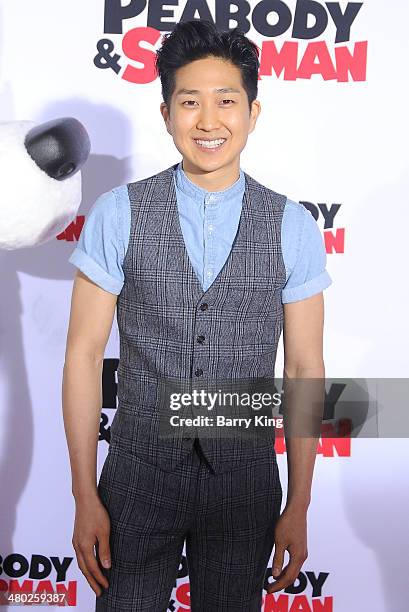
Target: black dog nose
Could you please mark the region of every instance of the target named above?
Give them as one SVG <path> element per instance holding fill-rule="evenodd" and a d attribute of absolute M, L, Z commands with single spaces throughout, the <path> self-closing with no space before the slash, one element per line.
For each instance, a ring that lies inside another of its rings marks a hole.
<path fill-rule="evenodd" d="M 88 134 L 84 126 L 75 118 L 68 117 L 49 121 L 34 127 L 26 134 L 25 145 L 27 151 L 39 168 L 46 172 L 48 176 L 60 181 L 70 177 L 80 170 L 89 156 L 91 145 Z"/>

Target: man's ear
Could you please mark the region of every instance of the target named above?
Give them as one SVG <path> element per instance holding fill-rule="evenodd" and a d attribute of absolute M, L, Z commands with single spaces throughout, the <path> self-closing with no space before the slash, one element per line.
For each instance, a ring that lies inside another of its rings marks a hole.
<path fill-rule="evenodd" d="M 260 100 L 254 100 L 251 105 L 250 116 L 250 127 L 248 132 L 249 134 L 254 130 L 257 120 L 258 117 L 261 111 L 261 105 L 259 101 Z"/>
<path fill-rule="evenodd" d="M 163 117 L 167 131 L 171 136 L 172 134 L 170 122 L 169 111 L 167 106 L 165 102 L 160 103 L 160 111 Z"/>

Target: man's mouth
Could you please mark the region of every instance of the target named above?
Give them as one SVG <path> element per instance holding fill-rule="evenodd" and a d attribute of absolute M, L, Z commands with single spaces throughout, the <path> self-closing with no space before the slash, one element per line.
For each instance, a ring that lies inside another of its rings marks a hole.
<path fill-rule="evenodd" d="M 203 149 L 206 149 L 211 150 L 220 148 L 224 143 L 226 140 L 225 138 L 221 138 L 219 139 L 215 139 L 211 140 L 205 139 L 193 139 L 198 146 Z"/>

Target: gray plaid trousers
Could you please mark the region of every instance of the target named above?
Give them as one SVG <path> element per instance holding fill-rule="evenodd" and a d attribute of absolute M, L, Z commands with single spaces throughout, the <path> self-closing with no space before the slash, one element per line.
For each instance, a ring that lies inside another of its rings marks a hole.
<path fill-rule="evenodd" d="M 200 449 L 200 440 L 196 439 L 191 452 L 173 471 L 165 471 L 156 465 L 148 463 L 115 443 L 111 444 L 98 483 L 99 496 L 110 516 L 111 523 L 110 542 L 112 563 L 110 569 L 101 568 L 110 584 L 96 600 L 95 611 L 130 612 L 165 612 L 175 585 L 185 539 L 192 612 L 259 612 L 262 604 L 262 591 L 269 559 L 273 548 L 275 523 L 280 513 L 282 491 L 275 453 L 266 451 L 251 460 L 222 473 L 214 473 Z"/>

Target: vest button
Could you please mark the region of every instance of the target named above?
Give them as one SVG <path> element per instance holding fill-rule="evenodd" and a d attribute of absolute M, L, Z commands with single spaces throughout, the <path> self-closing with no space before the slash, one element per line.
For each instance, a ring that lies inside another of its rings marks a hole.
<path fill-rule="evenodd" d="M 201 344 L 203 344 L 205 339 L 205 336 L 201 335 L 200 334 L 197 338 L 197 342 Z"/>
<path fill-rule="evenodd" d="M 197 368 L 195 372 L 196 376 L 200 376 L 203 375 L 203 370 L 201 368 Z"/>
<path fill-rule="evenodd" d="M 200 306 L 200 310 L 204 311 L 208 309 L 208 304 L 206 303 L 202 303 Z"/>

